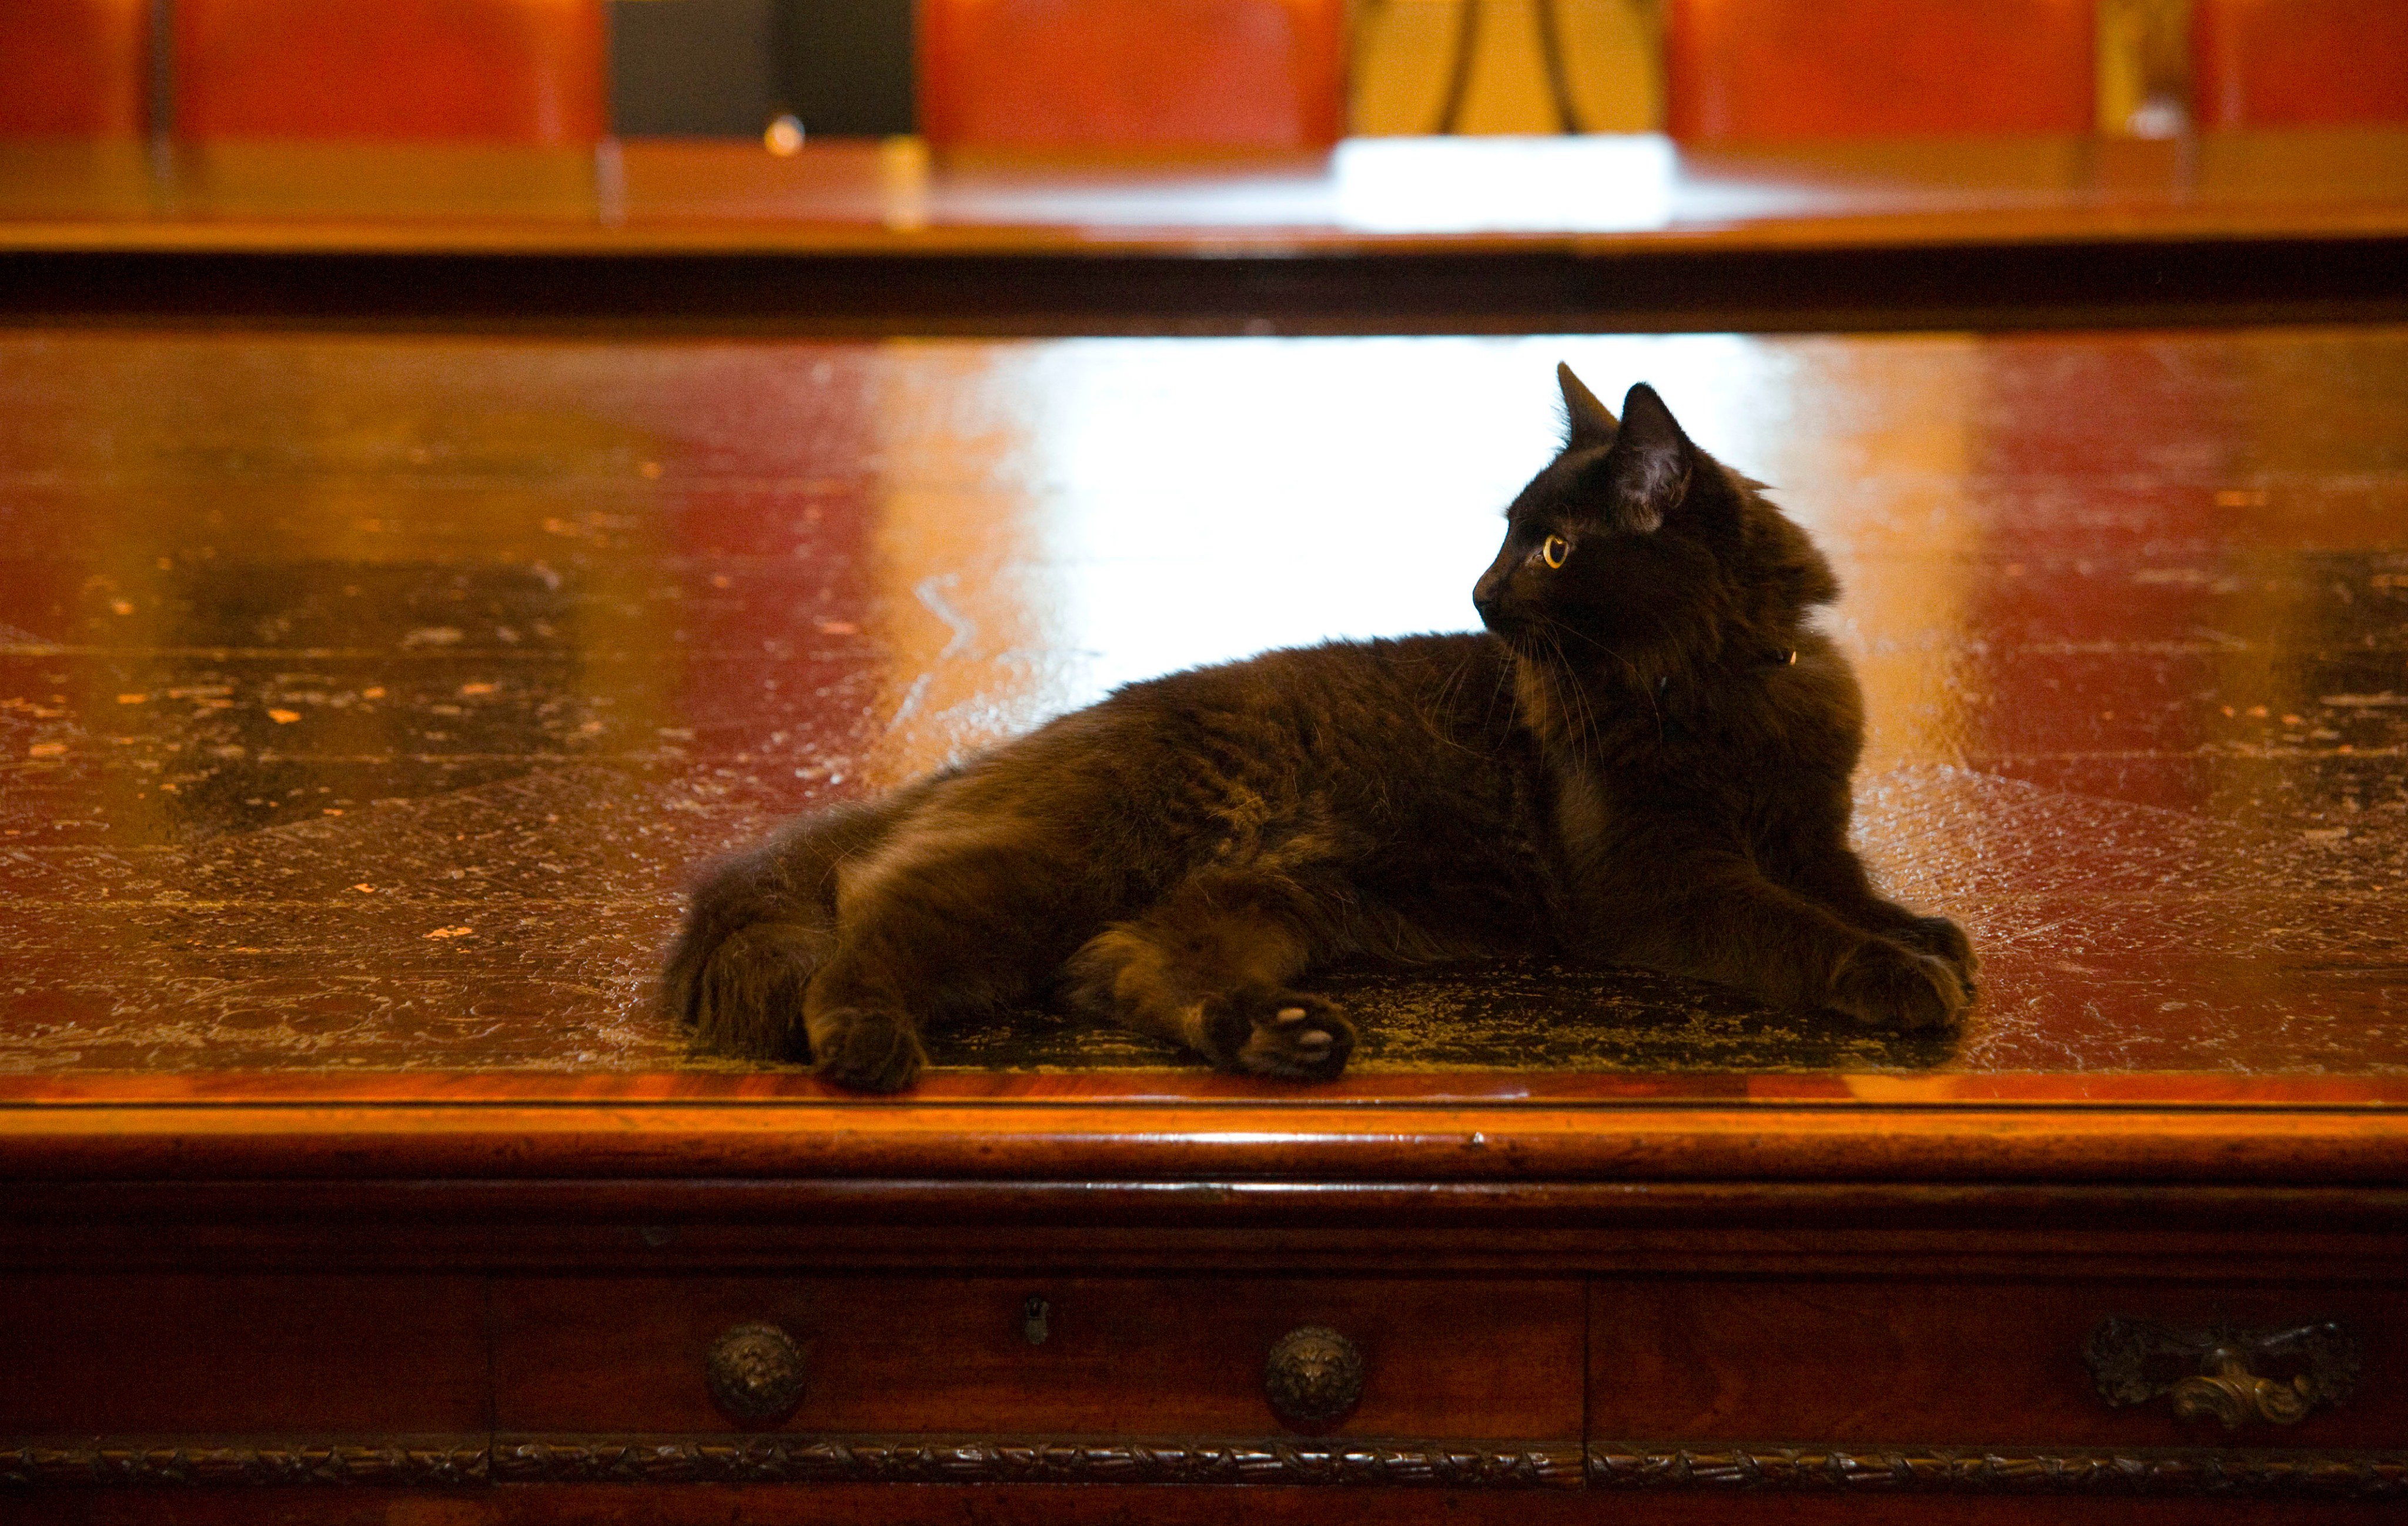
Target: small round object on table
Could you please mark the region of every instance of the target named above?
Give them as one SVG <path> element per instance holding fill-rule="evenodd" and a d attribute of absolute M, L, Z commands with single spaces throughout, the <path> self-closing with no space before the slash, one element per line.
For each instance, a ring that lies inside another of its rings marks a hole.
<path fill-rule="evenodd" d="M 1367 1368 L 1360 1349 L 1344 1335 L 1325 1326 L 1308 1325 L 1290 1332 L 1270 1346 L 1265 1368 L 1265 1390 L 1273 1412 L 1292 1425 L 1315 1426 L 1336 1420 L 1351 1411 L 1361 1398 Z"/>
<path fill-rule="evenodd" d="M 804 1394 L 806 1371 L 801 1350 L 785 1332 L 774 1324 L 753 1323 L 730 1327 L 713 1345 L 707 1359 L 707 1378 L 711 1396 L 722 1412 L 739 1424 L 769 1424 L 783 1420 L 796 1409 Z"/>

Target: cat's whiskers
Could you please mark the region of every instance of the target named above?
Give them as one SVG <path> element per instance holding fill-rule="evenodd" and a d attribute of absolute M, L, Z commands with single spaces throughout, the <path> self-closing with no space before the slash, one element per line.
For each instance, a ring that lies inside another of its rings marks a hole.
<path fill-rule="evenodd" d="M 1416 710 L 1426 732 L 1439 742 L 1472 757 L 1495 757 L 1498 748 L 1476 749 L 1460 741 L 1445 721 L 1455 696 L 1482 653 L 1478 646 L 1468 650 L 1427 705 Z M 1511 669 L 1511 663 L 1499 665 L 1499 673 L 1494 684 L 1484 719 L 1493 712 L 1498 694 L 1501 691 Z"/>
<path fill-rule="evenodd" d="M 1592 697 L 1587 694 L 1567 664 L 1565 671 L 1570 707 L 1580 727 L 1589 737 L 1592 756 L 1602 759 L 1606 749 L 1602 724 Z"/>
<path fill-rule="evenodd" d="M 1518 676 L 1525 663 L 1529 660 L 1518 641 L 1510 637 L 1498 636 L 1507 650 L 1510 660 L 1498 665 L 1484 717 L 1495 715 L 1497 705 L 1501 701 L 1505 707 L 1509 731 L 1518 713 Z"/>
<path fill-rule="evenodd" d="M 1556 618 L 1540 612 L 1539 617 L 1550 630 L 1548 638 L 1558 664 L 1568 675 L 1574 671 L 1560 641 L 1552 632 L 1560 631 L 1585 642 L 1621 665 L 1627 676 L 1630 685 L 1645 698 L 1656 720 L 1660 741 L 1663 731 L 1663 717 L 1656 685 L 1648 684 L 1641 669 L 1627 655 Z M 1602 728 L 1593 724 L 1599 754 L 1603 751 Z M 1578 693 L 1580 686 L 1575 679 L 1571 687 Z"/>
<path fill-rule="evenodd" d="M 1604 751 L 1603 732 L 1593 709 L 1581 691 L 1560 641 L 1553 633 L 1542 629 L 1539 634 L 1545 641 L 1553 659 L 1531 658 L 1545 690 L 1545 722 L 1541 734 L 1556 733 L 1553 739 L 1577 755 L 1584 751 L 1594 757 L 1601 757 Z"/>

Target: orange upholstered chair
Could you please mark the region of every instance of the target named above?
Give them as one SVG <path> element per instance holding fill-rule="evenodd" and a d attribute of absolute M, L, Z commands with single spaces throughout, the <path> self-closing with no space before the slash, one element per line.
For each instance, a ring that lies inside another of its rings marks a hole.
<path fill-rule="evenodd" d="M 2193 0 L 2194 111 L 2201 128 L 2223 129 L 2408 122 L 2408 6 L 2401 0 Z"/>
<path fill-rule="evenodd" d="M 148 125 L 150 0 L 0 0 L 0 137 L 140 137 Z"/>
<path fill-rule="evenodd" d="M 486 140 L 557 146 L 594 142 L 606 131 L 604 50 L 600 0 L 176 0 L 177 133 L 194 138 L 265 137 Z"/>
<path fill-rule="evenodd" d="M 1333 143 L 1344 128 L 1345 0 L 920 0 L 918 79 L 921 132 L 938 146 L 1309 148 Z"/>
<path fill-rule="evenodd" d="M 2095 19 L 2093 0 L 1980 0 L 1980 4 L 1923 0 L 1668 0 L 1665 40 L 1668 130 L 1677 138 L 1700 141 L 1959 134 L 2086 133 L 2095 128 Z"/>

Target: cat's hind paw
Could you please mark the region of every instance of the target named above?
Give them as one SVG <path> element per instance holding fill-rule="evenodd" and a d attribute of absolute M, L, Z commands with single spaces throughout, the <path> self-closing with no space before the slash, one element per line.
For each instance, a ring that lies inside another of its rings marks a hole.
<path fill-rule="evenodd" d="M 816 1073 L 826 1081 L 853 1089 L 882 1093 L 896 1092 L 909 1087 L 925 1066 L 925 1055 L 914 1027 L 902 1015 L 879 1008 L 839 1008 L 814 1015 L 812 1050 Z"/>
<path fill-rule="evenodd" d="M 705 953 L 692 937 L 677 950 L 664 977 L 664 1001 L 674 1015 L 695 1028 L 696 1045 L 724 1054 L 763 1059 L 799 1059 L 808 1048 L 802 1022 L 805 991 L 821 957 L 824 936 L 810 929 L 762 922 L 736 929 Z"/>
<path fill-rule="evenodd" d="M 1952 961 L 1938 956 L 1915 952 L 1883 940 L 1870 940 L 1835 974 L 1827 1004 L 1870 1026 L 1906 1031 L 1954 1029 L 1971 1006 L 1971 993 Z"/>
<path fill-rule="evenodd" d="M 1199 1015 L 1209 1055 L 1223 1070 L 1297 1080 L 1328 1081 L 1341 1074 L 1356 1042 L 1355 1031 L 1334 1002 L 1308 993 L 1270 987 L 1247 986 L 1208 999 L 1202 1003 Z"/>

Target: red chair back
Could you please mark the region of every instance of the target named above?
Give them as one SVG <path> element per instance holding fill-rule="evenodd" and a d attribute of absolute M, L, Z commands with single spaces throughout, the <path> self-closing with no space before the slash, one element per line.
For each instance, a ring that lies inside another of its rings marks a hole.
<path fill-rule="evenodd" d="M 200 139 L 242 137 L 480 140 L 555 146 L 592 143 L 606 131 L 603 27 L 597 0 L 176 0 L 177 132 Z"/>
<path fill-rule="evenodd" d="M 2193 0 L 2194 111 L 2200 126 L 2210 130 L 2408 122 L 2408 5 L 2399 0 Z"/>
<path fill-rule="evenodd" d="M 1673 137 L 1699 141 L 1970 134 L 2088 133 L 2096 126 L 2094 0 L 1669 0 L 1666 16 L 1667 117 Z"/>
<path fill-rule="evenodd" d="M 919 0 L 919 125 L 936 146 L 1306 149 L 1332 144 L 1344 129 L 1345 0 Z"/>
<path fill-rule="evenodd" d="M 142 136 L 148 124 L 150 0 L 7 0 L 0 5 L 0 137 L 125 137 Z"/>

